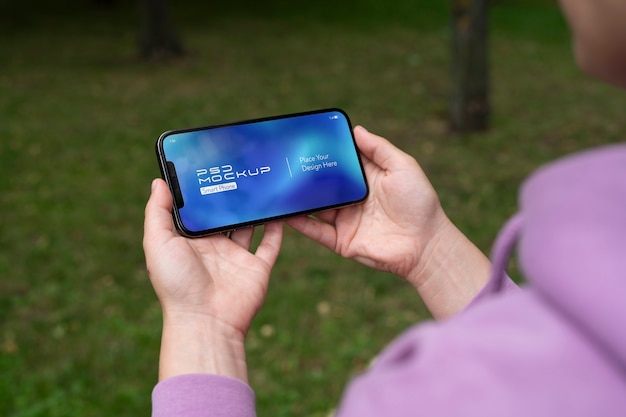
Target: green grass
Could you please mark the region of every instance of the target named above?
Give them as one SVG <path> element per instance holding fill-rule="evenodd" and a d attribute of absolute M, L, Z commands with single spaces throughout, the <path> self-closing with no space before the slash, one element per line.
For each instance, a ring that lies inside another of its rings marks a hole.
<path fill-rule="evenodd" d="M 190 55 L 179 61 L 145 63 L 136 59 L 134 7 L 123 3 L 112 9 L 100 9 L 71 0 L 34 14 L 25 1 L 0 11 L 0 291 L 0 416 L 133 416 L 150 414 L 150 392 L 156 380 L 161 312 L 145 272 L 141 244 L 143 209 L 152 177 L 159 175 L 153 149 L 155 139 L 164 130 L 333 106 L 345 108 L 353 121 L 387 137 L 420 161 L 438 190 L 449 216 L 487 253 L 500 224 L 515 211 L 517 186 L 536 167 L 562 154 L 621 139 L 626 127 L 622 114 L 626 101 L 621 92 L 580 75 L 570 56 L 566 26 L 550 2 L 496 2 L 492 15 L 492 130 L 461 138 L 448 133 L 446 121 L 449 52 L 446 10 L 439 1 L 384 3 L 364 0 L 359 7 L 338 6 L 330 13 L 332 2 L 307 2 L 306 9 L 275 0 L 258 9 L 253 1 L 176 9 L 174 14 Z M 251 382 L 257 393 L 260 416 L 326 415 L 336 404 L 348 379 L 364 368 L 395 334 L 429 316 L 415 293 L 398 279 L 337 257 L 288 230 L 264 309 L 253 323 L 248 342 Z"/>

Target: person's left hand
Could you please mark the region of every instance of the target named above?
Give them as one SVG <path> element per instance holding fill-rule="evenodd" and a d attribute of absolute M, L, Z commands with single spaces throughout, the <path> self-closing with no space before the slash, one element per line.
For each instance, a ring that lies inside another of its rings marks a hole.
<path fill-rule="evenodd" d="M 161 377 L 172 376 L 172 366 L 174 374 L 192 372 L 225 373 L 245 380 L 245 376 L 234 370 L 220 371 L 207 363 L 189 364 L 182 352 L 177 355 L 176 350 L 198 349 L 205 354 L 209 352 L 215 356 L 204 361 L 222 362 L 232 359 L 240 365 L 246 361 L 243 352 L 243 340 L 252 320 L 262 305 L 267 291 L 270 274 L 279 252 L 282 239 L 282 223 L 270 223 L 265 226 L 264 235 L 254 254 L 249 251 L 254 229 L 248 228 L 231 232 L 229 236 L 222 234 L 193 239 L 182 237 L 174 229 L 171 213 L 173 203 L 171 193 L 163 180 L 157 179 L 153 183 L 151 196 L 146 206 L 143 243 L 149 276 L 162 308 L 164 319 L 163 342 L 161 354 Z M 230 368 L 227 363 L 218 364 L 223 368 Z M 195 353 L 187 352 L 188 356 Z"/>

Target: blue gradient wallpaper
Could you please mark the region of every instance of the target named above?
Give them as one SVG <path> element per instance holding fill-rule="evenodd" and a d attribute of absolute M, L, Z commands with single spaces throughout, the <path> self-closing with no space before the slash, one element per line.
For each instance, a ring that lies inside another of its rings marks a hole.
<path fill-rule="evenodd" d="M 347 116 L 339 109 L 323 111 L 194 130 L 164 133 L 157 144 L 162 165 L 166 161 L 174 164 L 183 201 L 176 216 L 184 234 L 197 235 L 226 230 L 283 216 L 319 210 L 357 202 L 367 197 L 367 187 Z"/>

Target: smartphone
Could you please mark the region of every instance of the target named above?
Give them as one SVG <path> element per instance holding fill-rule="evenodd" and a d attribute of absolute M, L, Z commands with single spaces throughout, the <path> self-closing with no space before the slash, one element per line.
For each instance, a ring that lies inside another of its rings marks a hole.
<path fill-rule="evenodd" d="M 218 125 L 164 132 L 156 142 L 156 151 L 161 173 L 168 184 L 174 198 L 173 216 L 176 227 L 183 236 L 196 237 L 257 225 L 276 220 L 360 203 L 368 196 L 368 187 L 359 153 L 354 138 L 350 121 L 346 113 L 339 109 L 325 109 Z"/>

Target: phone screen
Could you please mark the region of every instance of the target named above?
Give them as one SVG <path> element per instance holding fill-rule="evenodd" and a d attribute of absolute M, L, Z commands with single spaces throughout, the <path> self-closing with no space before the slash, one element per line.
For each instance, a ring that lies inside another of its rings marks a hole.
<path fill-rule="evenodd" d="M 215 126 L 164 132 L 157 142 L 157 154 L 162 173 L 169 185 L 175 199 L 174 218 L 178 231 L 187 236 L 200 236 L 263 223 L 268 221 L 362 202 L 368 196 L 368 187 L 349 119 L 343 110 L 331 109 L 252 120 Z"/>

